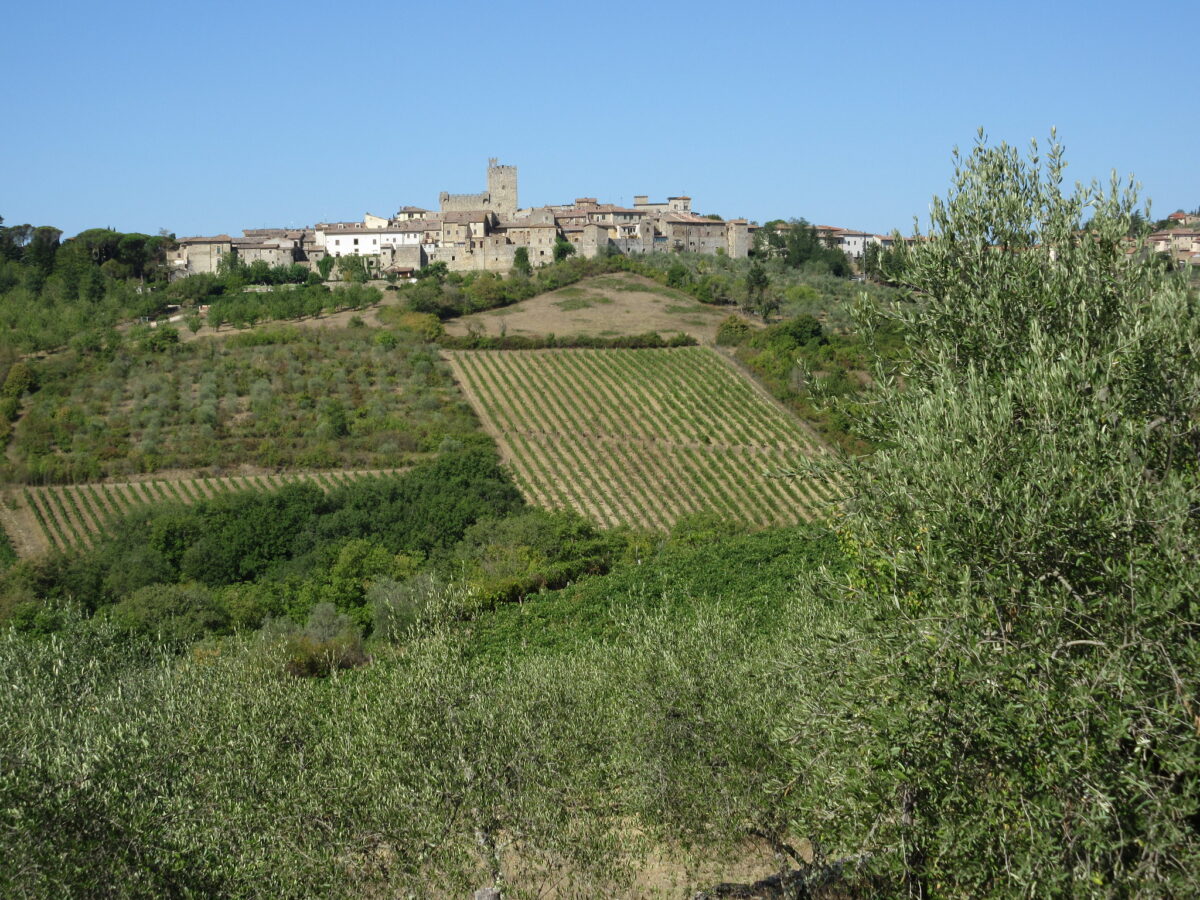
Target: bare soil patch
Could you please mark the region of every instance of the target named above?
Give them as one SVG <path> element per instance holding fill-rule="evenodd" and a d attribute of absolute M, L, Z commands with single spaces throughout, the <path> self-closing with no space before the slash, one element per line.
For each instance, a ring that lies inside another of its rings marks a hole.
<path fill-rule="evenodd" d="M 466 316 L 446 323 L 446 331 L 453 335 L 466 335 L 473 329 L 492 336 L 511 335 L 581 334 L 606 337 L 656 332 L 666 335 L 682 332 L 693 336 L 702 344 L 713 344 L 719 323 L 734 309 L 705 306 L 686 294 L 663 286 L 645 277 L 628 273 L 618 273 L 592 277 L 565 288 L 535 297 L 512 306 Z"/>

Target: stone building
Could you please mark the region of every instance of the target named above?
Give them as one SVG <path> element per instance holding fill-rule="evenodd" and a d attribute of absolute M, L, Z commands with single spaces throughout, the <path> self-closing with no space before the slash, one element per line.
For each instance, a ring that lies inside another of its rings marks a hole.
<path fill-rule="evenodd" d="M 484 193 L 472 194 L 451 194 L 443 191 L 439 196 L 439 206 L 441 213 L 471 212 L 484 210 L 492 212 L 499 216 L 511 216 L 516 213 L 518 206 L 518 167 L 498 165 L 496 158 L 491 158 L 488 163 L 487 178 L 488 189 Z"/>
<path fill-rule="evenodd" d="M 233 239 L 228 235 L 222 234 L 209 237 L 188 237 L 177 239 L 177 249 L 168 252 L 167 259 L 170 280 L 196 274 L 213 274 L 217 272 L 220 259 L 231 250 Z"/>
<path fill-rule="evenodd" d="M 185 238 L 171 258 L 172 269 L 180 274 L 215 271 L 220 257 L 234 249 L 244 261 L 264 260 L 272 266 L 299 262 L 314 266 L 323 256 L 361 255 L 377 258 L 381 271 L 409 272 L 435 261 L 445 262 L 451 270 L 509 272 L 518 248 L 525 247 L 533 267 L 551 263 L 557 241 L 566 238 L 582 256 L 591 257 L 610 252 L 629 254 L 675 251 L 718 253 L 741 259 L 749 254 L 753 227 L 743 220 L 724 221 L 695 214 L 688 196 L 668 197 L 665 202 L 651 202 L 647 195 L 635 195 L 632 208 L 603 203 L 594 197 L 576 197 L 571 203 L 521 209 L 518 205 L 518 169 L 491 158 L 487 168 L 487 190 L 474 194 L 439 194 L 439 211 L 404 205 L 390 218 L 365 213 L 362 222 L 331 222 L 296 231 L 277 229 L 246 230 L 242 239 L 225 236 Z"/>
<path fill-rule="evenodd" d="M 188 237 L 177 239 L 177 248 L 167 255 L 172 279 L 194 274 L 217 274 L 220 261 L 226 254 L 234 253 L 241 264 L 248 265 L 261 261 L 272 267 L 287 266 L 297 263 L 314 264 L 324 253 L 323 247 L 317 246 L 313 232 L 306 230 L 266 228 L 244 230 L 242 238 L 219 235 L 208 237 Z"/>

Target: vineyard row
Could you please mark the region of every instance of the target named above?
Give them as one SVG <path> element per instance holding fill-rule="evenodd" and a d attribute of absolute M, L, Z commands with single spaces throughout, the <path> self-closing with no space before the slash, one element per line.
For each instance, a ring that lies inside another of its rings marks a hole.
<path fill-rule="evenodd" d="M 496 436 L 517 481 L 530 501 L 549 508 L 571 508 L 604 525 L 626 524 L 666 530 L 683 514 L 709 511 L 758 527 L 787 524 L 824 515 L 840 494 L 834 483 L 798 477 L 775 477 L 777 473 L 802 471 L 812 457 L 823 452 L 808 430 L 760 394 L 746 379 L 706 348 L 662 350 L 567 350 L 515 353 L 479 351 L 452 354 L 453 370 L 490 431 Z"/>
<path fill-rule="evenodd" d="M 360 471 L 354 470 L 181 479 L 164 479 L 119 483 L 90 483 L 67 486 L 9 488 L 4 496 L 4 524 L 21 555 L 32 555 L 52 549 L 64 550 L 74 547 L 91 547 L 110 520 L 127 514 L 138 506 L 168 502 L 190 504 L 223 494 L 247 490 L 275 490 L 288 483 L 307 482 L 327 491 L 363 478 L 396 473 L 395 469 Z"/>

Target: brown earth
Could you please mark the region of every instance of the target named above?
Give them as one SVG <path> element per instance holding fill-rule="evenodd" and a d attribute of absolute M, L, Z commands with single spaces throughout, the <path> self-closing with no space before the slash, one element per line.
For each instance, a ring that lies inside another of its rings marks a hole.
<path fill-rule="evenodd" d="M 702 344 L 713 344 L 718 326 L 734 309 L 702 305 L 687 294 L 665 287 L 645 277 L 626 272 L 592 277 L 565 288 L 537 296 L 514 305 L 458 318 L 445 323 L 446 332 L 452 335 L 466 335 L 474 329 L 488 335 L 557 335 L 580 334 L 607 337 L 655 332 L 666 335 L 682 332 L 693 336 Z"/>

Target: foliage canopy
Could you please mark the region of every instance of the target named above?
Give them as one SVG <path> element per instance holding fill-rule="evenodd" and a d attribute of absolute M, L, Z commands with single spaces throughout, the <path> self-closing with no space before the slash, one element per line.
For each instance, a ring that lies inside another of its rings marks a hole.
<path fill-rule="evenodd" d="M 801 642 L 795 666 L 815 674 L 788 727 L 805 827 L 831 847 L 873 855 L 917 892 L 953 896 L 1186 894 L 1200 868 L 1198 703 L 1200 567 L 1196 566 L 1200 383 L 1200 327 L 1196 297 L 1169 273 L 1125 249 L 1136 200 L 1133 185 L 1063 187 L 1064 150 L 1053 138 L 1047 152 L 988 146 L 981 133 L 978 145 L 957 160 L 949 196 L 932 204 L 932 233 L 901 257 L 901 280 L 919 293 L 919 301 L 891 313 L 911 340 L 903 382 L 881 375 L 867 425 L 886 448 L 844 467 L 852 489 L 842 540 L 857 563 L 853 576 L 811 587 L 824 605 L 852 605 L 860 622 L 819 641 Z"/>

